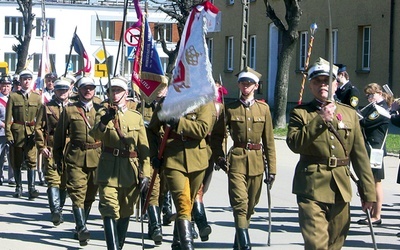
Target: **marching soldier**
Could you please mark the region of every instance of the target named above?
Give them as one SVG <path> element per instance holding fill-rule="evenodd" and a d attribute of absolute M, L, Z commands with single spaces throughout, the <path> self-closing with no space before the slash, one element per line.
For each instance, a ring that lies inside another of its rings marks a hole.
<path fill-rule="evenodd" d="M 348 105 L 352 107 L 357 110 L 359 101 L 359 93 L 358 89 L 354 86 L 352 84 L 350 80 L 349 79 L 349 74 L 348 74 L 346 65 L 342 64 L 335 64 L 338 68 L 337 79 L 338 87 L 335 93 L 337 98 L 341 101 L 340 102 Z"/>
<path fill-rule="evenodd" d="M 212 114 L 211 107 L 212 103 L 210 102 L 186 114 L 178 120 L 172 120 L 167 123 L 171 128 L 163 154 L 163 162 L 158 161 L 157 154 L 158 149 L 156 144 L 150 143 L 153 168 L 160 168 L 161 163 L 164 175 L 177 211 L 177 217 L 175 221 L 172 246 L 172 249 L 194 249 L 193 242 L 191 219 L 191 212 L 195 197 L 199 189 L 204 178 L 205 171 L 208 166 L 208 156 L 205 139 L 211 128 L 212 124 Z M 160 121 L 157 114 L 162 109 L 160 104 L 156 109 L 153 115 L 149 126 L 151 142 L 159 140 L 159 132 L 164 123 Z"/>
<path fill-rule="evenodd" d="M 100 159 L 96 181 L 99 186 L 99 209 L 103 219 L 105 237 L 107 244 L 107 249 L 122 249 L 124 244 L 130 216 L 133 212 L 135 203 L 138 199 L 141 190 L 149 184 L 150 168 L 149 147 L 144 122 L 140 113 L 127 107 L 128 84 L 127 80 L 120 77 L 116 77 L 111 80 L 111 89 L 108 90 L 112 104 L 99 110 L 96 116 L 96 123 L 90 134 L 94 138 L 103 142 L 103 150 Z"/>
<path fill-rule="evenodd" d="M 258 204 L 261 193 L 265 164 L 264 157 L 268 163 L 269 174 L 266 178 L 271 184 L 275 180 L 276 168 L 276 155 L 271 115 L 269 107 L 265 102 L 259 101 L 254 98 L 254 91 L 258 88 L 258 84 L 261 74 L 248 67 L 247 67 L 238 74 L 238 86 L 242 94 L 240 99 L 226 105 L 226 116 L 228 128 L 233 141 L 233 146 L 230 150 L 228 157 L 229 164 L 226 164 L 225 158 L 220 157 L 218 164 L 223 167 L 229 165 L 228 176 L 228 182 L 230 203 L 233 209 L 236 232 L 234 244 L 234 249 L 251 249 L 251 244 L 248 231 L 251 217 L 254 212 L 254 208 Z"/>
<path fill-rule="evenodd" d="M 162 197 L 165 192 L 166 187 L 164 188 L 165 185 L 160 186 L 161 182 L 163 184 L 166 182 L 161 178 L 162 173 L 160 171 L 156 177 L 149 201 L 149 206 L 147 210 L 148 218 L 148 237 L 153 240 L 156 245 L 161 245 L 163 237 L 162 232 L 160 212 L 160 206 L 159 208 L 160 201 L 160 197 Z M 151 120 L 153 113 L 155 109 L 159 104 L 161 100 L 165 95 L 168 87 L 166 87 L 158 93 L 157 98 L 153 102 L 149 103 L 143 101 L 138 104 L 136 108 L 140 112 L 142 112 L 142 114 L 147 133 L 148 136 L 151 132 L 148 130 L 148 126 Z M 151 169 L 151 177 L 153 174 L 154 169 Z M 163 188 L 163 190 L 160 189 Z"/>
<path fill-rule="evenodd" d="M 5 127 L 7 142 L 10 146 L 10 154 L 11 162 L 14 172 L 16 184 L 16 188 L 13 197 L 19 198 L 22 194 L 22 183 L 21 168 L 23 163 L 26 163 L 28 170 L 28 189 L 29 199 L 33 199 L 38 197 L 39 193 L 35 186 L 36 152 L 34 137 L 35 118 L 42 105 L 40 95 L 32 91 L 32 79 L 33 75 L 31 71 L 27 70 L 23 70 L 18 77 L 20 77 L 21 89 L 18 91 L 10 94 L 6 110 Z"/>
<path fill-rule="evenodd" d="M 95 84 L 94 79 L 88 76 L 82 76 L 77 79 L 78 94 L 79 99 L 64 109 L 56 128 L 54 136 L 54 145 L 53 149 L 54 161 L 60 172 L 66 171 L 67 177 L 67 190 L 72 202 L 72 206 L 76 227 L 76 234 L 81 246 L 86 245 L 90 237 L 90 233 L 85 225 L 87 220 L 99 186 L 94 183 L 94 179 L 101 151 L 101 141 L 95 140 L 88 132 L 93 128 L 96 112 L 100 109 L 101 105 L 93 102 L 93 98 L 95 91 Z M 66 140 L 68 134 L 71 141 L 66 145 Z M 65 165 L 65 170 L 61 168 Z"/>
<path fill-rule="evenodd" d="M 62 209 L 65 203 L 67 191 L 66 188 L 66 174 L 59 171 L 54 163 L 52 154 L 54 142 L 54 135 L 57 124 L 59 122 L 62 111 L 69 103 L 68 96 L 69 98 L 70 83 L 67 79 L 63 78 L 55 80 L 54 87 L 54 96 L 51 101 L 44 105 L 42 109 L 38 112 L 37 121 L 35 127 L 35 139 L 37 148 L 43 157 L 43 168 L 46 180 L 48 184 L 47 192 L 49 205 L 51 213 L 51 220 L 56 227 L 63 222 Z"/>
<path fill-rule="evenodd" d="M 358 191 L 366 196 L 362 206 L 364 211 L 371 208 L 376 198 L 374 182 L 357 115 L 355 110 L 344 104 L 328 100 L 330 94 L 336 89 L 336 79 L 329 83 L 330 63 L 320 57 L 308 70 L 309 86 L 314 98 L 311 102 L 296 107 L 291 111 L 286 143 L 293 152 L 300 154 L 300 159 L 295 170 L 292 192 L 297 195 L 297 201 L 299 208 L 299 222 L 306 249 L 341 249 L 350 226 L 350 208 L 349 204 L 352 195 L 350 179 L 350 161 L 363 189 Z M 336 78 L 337 67 L 333 66 L 333 77 Z M 332 92 L 328 92 L 331 86 Z"/>

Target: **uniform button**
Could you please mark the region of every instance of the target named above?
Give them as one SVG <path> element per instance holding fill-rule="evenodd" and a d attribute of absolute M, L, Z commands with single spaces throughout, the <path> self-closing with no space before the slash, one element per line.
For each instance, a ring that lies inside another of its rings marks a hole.
<path fill-rule="evenodd" d="M 332 147 L 330 148 L 335 149 L 335 146 L 333 145 L 330 146 Z"/>
<path fill-rule="evenodd" d="M 248 128 L 248 131 L 251 131 L 251 128 Z"/>
<path fill-rule="evenodd" d="M 319 125 L 318 128 L 322 128 L 322 125 Z"/>
<path fill-rule="evenodd" d="M 237 117 L 236 120 L 239 120 L 239 117 Z"/>
<path fill-rule="evenodd" d="M 250 117 L 246 119 L 250 121 L 252 119 Z"/>
<path fill-rule="evenodd" d="M 334 138 L 333 134 L 332 136 L 331 134 L 330 139 L 333 140 Z"/>

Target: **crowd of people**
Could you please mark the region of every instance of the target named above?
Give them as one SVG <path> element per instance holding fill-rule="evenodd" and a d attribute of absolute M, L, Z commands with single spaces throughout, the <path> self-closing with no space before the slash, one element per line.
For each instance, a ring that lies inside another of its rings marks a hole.
<path fill-rule="evenodd" d="M 232 242 L 234 249 L 251 249 L 249 230 L 251 218 L 259 201 L 263 182 L 267 182 L 271 188 L 276 176 L 276 155 L 271 112 L 268 103 L 255 99 L 255 92 L 258 88 L 261 74 L 246 66 L 237 76 L 240 99 L 227 103 L 223 102 L 228 90 L 217 80 L 215 100 L 194 109 L 178 119 L 160 120 L 157 114 L 161 111 L 168 87 L 159 88 L 156 100 L 136 102 L 129 98 L 129 81 L 119 75 L 111 79 L 105 90 L 106 96 L 104 102 L 95 96 L 95 80 L 89 75 L 67 75 L 59 77 L 52 73 L 45 76 L 45 88 L 40 91 L 33 89 L 32 72 L 24 69 L 14 81 L 10 76 L 2 76 L 0 83 L 0 113 L 1 185 L 6 181 L 3 175 L 4 159 L 8 156 L 9 168 L 7 181 L 15 186 L 14 198 L 23 196 L 22 170 L 27 168 L 28 198 L 32 201 L 40 195 L 35 186 L 37 176 L 46 186 L 51 221 L 56 227 L 64 222 L 63 207 L 68 196 L 71 200 L 75 226 L 73 237 L 84 247 L 91 238 L 87 224 L 93 204 L 98 196 L 98 206 L 103 222 L 105 241 L 108 249 L 123 249 L 131 215 L 139 203 L 146 208 L 141 217 L 148 220 L 148 236 L 157 246 L 163 243 L 162 226 L 174 222 L 172 249 L 194 249 L 194 239 L 208 240 L 212 230 L 208 222 L 203 197 L 208 189 L 213 171 L 221 169 L 227 173 L 230 204 L 233 210 L 235 236 Z M 296 106 L 290 113 L 286 143 L 300 158 L 295 170 L 292 192 L 297 196 L 299 222 L 306 249 L 341 249 L 350 227 L 351 176 L 357 179 L 360 188 L 363 211 L 370 213 L 372 225 L 380 225 L 383 195 L 381 182 L 384 178 L 383 158 L 390 120 L 396 127 L 400 125 L 399 104 L 376 83 L 368 84 L 363 90 L 370 105 L 359 109 L 360 92 L 350 82 L 346 66 L 342 64 L 332 66 L 321 57 L 308 70 L 309 88 L 314 98 L 310 102 Z M 229 149 L 224 145 L 229 134 L 234 145 Z M 358 224 L 368 224 L 368 219 L 361 218 Z M 177 214 L 172 213 L 172 201 Z"/>

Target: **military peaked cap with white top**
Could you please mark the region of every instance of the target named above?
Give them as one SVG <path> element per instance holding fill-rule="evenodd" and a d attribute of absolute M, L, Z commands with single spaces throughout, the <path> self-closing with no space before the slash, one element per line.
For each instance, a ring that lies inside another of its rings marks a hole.
<path fill-rule="evenodd" d="M 309 80 L 313 79 L 314 77 L 321 76 L 329 76 L 330 70 L 330 63 L 321 57 L 317 59 L 313 65 L 309 68 L 308 73 Z M 337 77 L 338 67 L 334 65 L 333 64 L 332 73 L 334 78 L 336 78 Z"/>
<path fill-rule="evenodd" d="M 111 79 L 111 84 L 110 84 L 112 88 L 114 86 L 123 88 L 124 90 L 128 90 L 128 80 L 120 76 L 117 76 Z"/>
<path fill-rule="evenodd" d="M 261 80 L 259 79 L 263 76 L 261 74 L 251 68 L 247 66 L 242 71 L 235 75 L 238 76 L 238 82 L 252 82 L 257 83 Z"/>
<path fill-rule="evenodd" d="M 33 78 L 33 74 L 30 70 L 26 69 L 24 70 L 19 73 L 19 77 L 22 78 Z"/>
<path fill-rule="evenodd" d="M 54 83 L 54 89 L 57 90 L 69 90 L 70 88 L 70 80 L 64 77 L 61 77 L 57 79 Z"/>
<path fill-rule="evenodd" d="M 80 88 L 86 86 L 95 86 L 95 82 L 93 78 L 88 75 L 81 75 L 76 77 L 77 80 L 76 81 L 77 87 Z"/>

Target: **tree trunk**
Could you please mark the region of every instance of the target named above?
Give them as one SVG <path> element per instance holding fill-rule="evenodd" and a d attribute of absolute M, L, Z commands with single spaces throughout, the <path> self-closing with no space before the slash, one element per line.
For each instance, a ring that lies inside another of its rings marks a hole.
<path fill-rule="evenodd" d="M 291 62 L 293 53 L 295 49 L 297 40 L 293 40 L 288 31 L 284 31 L 282 37 L 283 41 L 283 45 L 278 64 L 277 80 L 275 90 L 275 106 L 273 118 L 273 124 L 274 128 L 286 128 L 286 120 L 287 98 L 288 87 L 289 75 L 289 66 Z"/>

